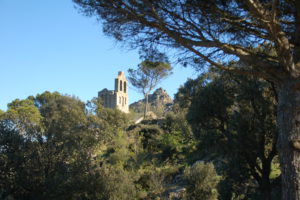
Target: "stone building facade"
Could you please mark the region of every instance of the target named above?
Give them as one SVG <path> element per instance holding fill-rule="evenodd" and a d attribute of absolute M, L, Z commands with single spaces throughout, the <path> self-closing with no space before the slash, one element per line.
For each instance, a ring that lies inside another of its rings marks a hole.
<path fill-rule="evenodd" d="M 118 72 L 118 76 L 115 79 L 115 89 L 113 90 L 104 89 L 99 92 L 98 93 L 98 97 L 102 100 L 103 104 L 104 107 L 111 108 L 115 109 L 116 108 L 123 112 L 128 113 L 129 113 L 129 109 L 128 90 L 128 82 L 123 72 Z"/>

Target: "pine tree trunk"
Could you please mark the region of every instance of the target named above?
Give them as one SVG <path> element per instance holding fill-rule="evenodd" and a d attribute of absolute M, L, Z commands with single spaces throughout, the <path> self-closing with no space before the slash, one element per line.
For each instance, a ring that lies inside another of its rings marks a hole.
<path fill-rule="evenodd" d="M 144 118 L 145 120 L 148 110 L 148 94 L 145 94 L 145 99 L 144 112 Z"/>
<path fill-rule="evenodd" d="M 269 178 L 270 177 L 264 179 L 263 177 L 264 181 L 263 179 L 262 182 L 260 186 L 260 191 L 263 199 L 266 200 L 271 200 L 271 194 L 272 190 L 271 185 Z"/>
<path fill-rule="evenodd" d="M 269 165 L 272 163 L 268 162 L 267 164 L 262 164 L 264 165 L 262 174 L 262 178 L 260 184 L 260 188 L 262 196 L 264 200 L 271 200 L 271 195 L 272 189 L 270 180 L 269 176 L 270 177 L 271 166 Z"/>
<path fill-rule="evenodd" d="M 294 86 L 294 81 L 290 80 L 287 80 L 278 86 L 278 121 L 279 131 L 278 144 L 277 146 L 280 159 L 282 180 L 282 200 L 300 200 L 300 90 Z"/>

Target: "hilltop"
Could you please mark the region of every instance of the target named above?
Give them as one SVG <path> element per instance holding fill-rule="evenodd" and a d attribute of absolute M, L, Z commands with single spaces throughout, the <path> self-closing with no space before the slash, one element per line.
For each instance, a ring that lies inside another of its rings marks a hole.
<path fill-rule="evenodd" d="M 149 105 L 149 111 L 151 111 L 157 115 L 158 117 L 163 116 L 164 113 L 170 110 L 173 104 L 173 100 L 166 91 L 162 88 L 157 88 L 153 93 L 149 95 L 148 99 Z M 129 105 L 130 110 L 131 110 L 137 113 L 143 113 L 145 99 L 141 99 L 141 100 L 135 102 Z"/>

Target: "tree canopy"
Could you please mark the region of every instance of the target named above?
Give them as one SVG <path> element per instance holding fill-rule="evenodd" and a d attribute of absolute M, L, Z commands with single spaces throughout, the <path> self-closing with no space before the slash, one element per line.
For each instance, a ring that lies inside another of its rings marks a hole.
<path fill-rule="evenodd" d="M 163 62 L 162 62 L 146 60 L 139 64 L 137 69 L 129 69 L 128 72 L 128 79 L 132 85 L 134 87 L 141 93 L 144 95 L 145 99 L 144 117 L 146 117 L 148 104 L 148 96 L 150 93 L 159 83 L 161 81 L 171 74 L 172 68 L 170 64 Z"/>
<path fill-rule="evenodd" d="M 189 0 L 181 1 L 171 0 L 165 1 L 135 0 L 131 1 L 123 0 L 102 1 L 98 0 L 73 0 L 79 5 L 85 13 L 98 16 L 103 23 L 103 31 L 118 40 L 128 43 L 133 47 L 143 47 L 153 45 L 162 45 L 175 48 L 184 53 L 182 59 L 201 64 L 205 63 L 221 69 L 229 70 L 245 74 L 252 74 L 278 81 L 289 75 L 297 78 L 300 58 L 299 53 L 300 38 L 299 17 L 300 3 L 295 0 L 248 0 L 244 1 L 236 0 L 215 0 L 211 1 L 199 0 Z M 238 67 L 230 67 L 227 61 L 240 60 L 254 68 L 250 70 L 240 69 Z M 261 47 L 260 51 L 255 49 Z"/>
<path fill-rule="evenodd" d="M 199 140 L 202 151 L 198 153 L 207 159 L 226 159 L 226 164 L 235 169 L 231 171 L 227 174 L 225 182 L 236 182 L 234 187 L 227 183 L 227 191 L 234 190 L 246 182 L 252 177 L 257 181 L 260 193 L 256 194 L 263 199 L 271 199 L 272 182 L 275 182 L 270 178 L 272 171 L 272 164 L 277 153 L 276 147 L 278 132 L 276 121 L 276 96 L 270 84 L 264 81 L 252 78 L 241 76 L 235 76 L 229 73 L 223 72 L 211 72 L 201 76 L 194 80 L 187 81 L 183 87 L 181 87 L 176 95 L 176 102 L 183 108 L 188 108 L 187 119 L 191 124 L 195 135 Z M 239 166 L 234 165 L 235 161 L 239 163 Z M 241 177 L 239 174 L 245 174 Z"/>

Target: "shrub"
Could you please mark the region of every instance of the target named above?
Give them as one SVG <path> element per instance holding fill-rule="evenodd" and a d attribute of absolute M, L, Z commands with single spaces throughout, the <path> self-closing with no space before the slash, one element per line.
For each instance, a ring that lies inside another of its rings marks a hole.
<path fill-rule="evenodd" d="M 196 162 L 193 166 L 189 167 L 188 166 L 184 172 L 184 176 L 187 183 L 187 199 L 192 200 L 215 200 L 219 197 L 218 196 L 217 186 L 221 178 L 222 177 L 218 176 L 212 163 L 207 163 L 207 164 L 200 162 Z"/>

